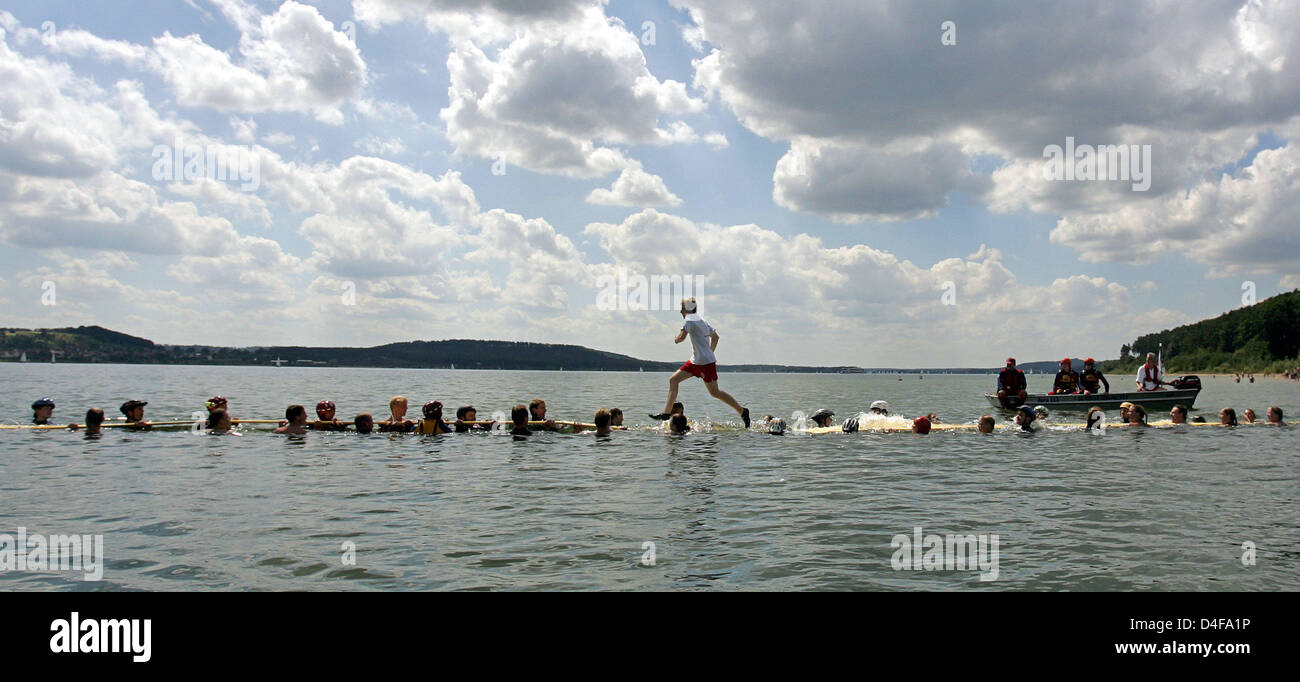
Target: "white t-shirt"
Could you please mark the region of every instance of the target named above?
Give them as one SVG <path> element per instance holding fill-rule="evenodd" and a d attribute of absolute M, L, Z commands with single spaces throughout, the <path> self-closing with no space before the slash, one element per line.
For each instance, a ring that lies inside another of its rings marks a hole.
<path fill-rule="evenodd" d="M 710 347 L 710 336 L 714 333 L 714 329 L 696 313 L 691 313 L 685 317 L 682 330 L 687 332 L 693 348 L 693 352 L 690 362 L 695 365 L 704 365 L 715 363 L 716 359 Z"/>
<path fill-rule="evenodd" d="M 1143 364 L 1138 369 L 1135 379 L 1144 390 L 1156 390 L 1159 386 L 1158 380 L 1161 379 L 1158 366 L 1151 366 L 1149 372 L 1149 378 L 1147 374 L 1148 370 L 1147 365 Z"/>

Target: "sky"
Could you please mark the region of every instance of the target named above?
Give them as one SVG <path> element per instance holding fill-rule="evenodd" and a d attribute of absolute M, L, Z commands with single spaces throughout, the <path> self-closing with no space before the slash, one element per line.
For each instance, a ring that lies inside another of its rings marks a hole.
<path fill-rule="evenodd" d="M 1131 3 L 700 0 L 333 0 L 329 1 L 139 0 L 129 3 L 9 0 L 0 14 L 0 327 L 99 325 L 168 344 L 364 346 L 419 339 L 479 338 L 576 344 L 653 360 L 686 360 L 690 349 L 671 343 L 682 321 L 674 299 L 644 310 L 637 277 L 678 277 L 697 283 L 701 314 L 718 330 L 720 363 L 939 367 L 1000 365 L 1004 358 L 1113 357 L 1136 336 L 1203 319 L 1300 286 L 1300 52 L 1300 4 L 1259 0 Z M 1114 155 L 1088 155 L 1105 144 L 1130 152 L 1122 177 Z M 1081 151 L 1062 162 L 1052 146 Z"/>

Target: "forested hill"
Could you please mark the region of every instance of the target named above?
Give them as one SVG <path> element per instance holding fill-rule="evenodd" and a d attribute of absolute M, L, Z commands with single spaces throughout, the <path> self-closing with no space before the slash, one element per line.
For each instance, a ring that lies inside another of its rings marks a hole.
<path fill-rule="evenodd" d="M 659 362 L 573 345 L 483 340 L 410 341 L 365 348 L 280 346 L 243 348 L 165 345 L 96 326 L 81 326 L 51 329 L 0 329 L 0 361 L 49 362 L 53 358 L 58 362 L 95 363 L 218 365 L 268 365 L 280 361 L 283 366 L 483 369 L 605 371 L 673 371 L 680 362 Z M 811 372 L 862 371 L 858 368 L 769 365 L 723 365 L 724 370 L 752 372 Z"/>
<path fill-rule="evenodd" d="M 1205 372 L 1277 372 L 1300 365 L 1300 290 L 1281 294 L 1200 322 L 1138 337 L 1133 343 L 1124 345 L 1119 359 L 1103 363 L 1103 369 L 1120 370 L 1136 369 L 1148 352 L 1154 352 L 1163 344 L 1165 364 L 1170 373 Z"/>

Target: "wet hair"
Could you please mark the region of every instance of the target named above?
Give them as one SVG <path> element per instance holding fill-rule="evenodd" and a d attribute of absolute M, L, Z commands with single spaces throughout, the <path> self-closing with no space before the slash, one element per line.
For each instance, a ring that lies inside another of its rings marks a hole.
<path fill-rule="evenodd" d="M 690 427 L 687 419 L 684 414 L 674 414 L 671 420 L 671 423 L 674 430 L 681 432 L 689 431 Z"/>
<path fill-rule="evenodd" d="M 1130 418 L 1129 423 L 1133 423 L 1132 418 L 1135 415 L 1139 418 L 1137 423 L 1146 424 L 1147 416 L 1145 408 L 1140 405 L 1134 405 L 1129 412 Z"/>
<path fill-rule="evenodd" d="M 622 416 L 623 412 L 621 409 L 616 407 L 609 410 L 612 417 L 618 416 Z"/>
<path fill-rule="evenodd" d="M 1283 411 L 1280 407 L 1276 406 L 1270 406 L 1265 414 L 1275 412 L 1277 415 L 1279 420 L 1282 420 L 1284 417 Z"/>
<path fill-rule="evenodd" d="M 288 421 L 293 422 L 299 415 L 306 416 L 306 410 L 303 405 L 295 404 L 286 408 L 285 417 Z"/>
<path fill-rule="evenodd" d="M 1180 404 L 1173 406 L 1172 410 L 1177 412 L 1185 419 L 1187 416 L 1189 410 L 1188 410 L 1187 406 Z"/>
<path fill-rule="evenodd" d="M 466 405 L 458 408 L 456 412 L 456 418 L 463 420 L 467 414 L 471 411 L 477 412 L 476 408 L 471 405 Z"/>
<path fill-rule="evenodd" d="M 216 429 L 222 418 L 228 414 L 227 410 L 223 408 L 217 408 L 209 413 L 207 421 L 207 428 L 212 429 Z"/>
<path fill-rule="evenodd" d="M 982 415 L 979 419 L 979 425 L 982 426 L 986 424 L 990 427 L 994 426 L 995 422 L 994 418 L 990 415 Z"/>
<path fill-rule="evenodd" d="M 602 408 L 595 413 L 594 422 L 598 428 L 608 428 L 612 417 L 610 410 Z"/>
<path fill-rule="evenodd" d="M 684 404 L 681 402 L 674 402 L 672 409 L 672 413 L 679 413 L 684 414 Z"/>
<path fill-rule="evenodd" d="M 1202 416 L 1197 415 L 1199 416 L 1195 416 L 1190 420 L 1194 423 L 1206 423 L 1206 419 Z"/>
<path fill-rule="evenodd" d="M 356 415 L 353 421 L 355 427 L 358 433 L 370 433 L 373 429 L 373 417 L 368 413 L 361 413 Z"/>
<path fill-rule="evenodd" d="M 105 416 L 102 409 L 97 407 L 93 407 L 87 410 L 85 419 L 87 427 L 98 427 L 103 423 Z"/>
<path fill-rule="evenodd" d="M 1224 408 L 1222 411 L 1227 418 L 1227 425 L 1235 426 L 1239 424 L 1238 423 L 1235 409 L 1228 407 L 1230 408 Z"/>
<path fill-rule="evenodd" d="M 395 396 L 389 401 L 389 405 L 390 409 L 394 406 L 399 403 L 404 404 L 408 403 L 407 397 L 400 396 Z"/>
<path fill-rule="evenodd" d="M 522 427 L 526 427 L 529 420 L 530 413 L 528 407 L 522 404 L 517 404 L 512 408 L 511 417 L 513 423 L 516 428 Z"/>
<path fill-rule="evenodd" d="M 527 409 L 531 417 L 532 416 L 536 417 L 536 409 L 540 406 L 546 402 L 539 398 L 535 398 L 528 403 Z"/>

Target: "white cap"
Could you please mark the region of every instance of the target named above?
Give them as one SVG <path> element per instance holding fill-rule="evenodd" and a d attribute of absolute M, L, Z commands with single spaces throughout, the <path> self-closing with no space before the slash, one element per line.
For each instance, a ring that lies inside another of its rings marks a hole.
<path fill-rule="evenodd" d="M 693 298 L 683 299 L 682 307 L 685 312 L 690 313 L 695 312 L 697 308 L 696 302 Z"/>
<path fill-rule="evenodd" d="M 872 402 L 869 409 L 881 409 L 888 410 L 889 406 L 887 402 L 883 400 L 877 400 Z"/>

